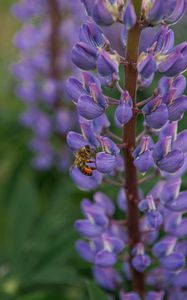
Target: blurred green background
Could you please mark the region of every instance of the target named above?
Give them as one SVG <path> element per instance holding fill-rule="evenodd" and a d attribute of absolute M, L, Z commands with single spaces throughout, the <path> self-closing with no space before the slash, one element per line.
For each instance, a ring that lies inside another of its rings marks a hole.
<path fill-rule="evenodd" d="M 18 122 L 19 115 L 23 109 L 23 105 L 14 95 L 15 80 L 11 74 L 11 63 L 17 59 L 17 53 L 12 43 L 13 34 L 20 28 L 20 23 L 16 21 L 10 12 L 10 5 L 16 1 L 6 0 L 0 0 L 0 7 L 0 299 L 25 300 L 102 300 L 106 299 L 100 290 L 96 288 L 91 279 L 90 265 L 84 262 L 76 253 L 74 245 L 78 236 L 73 228 L 74 221 L 81 216 L 79 205 L 81 199 L 89 194 L 78 191 L 68 176 L 53 170 L 44 174 L 38 173 L 30 167 L 31 155 L 26 145 L 29 139 L 29 134 Z M 178 42 L 184 40 L 187 27 L 184 25 L 175 30 Z M 107 190 L 111 196 L 116 196 L 117 190 L 103 186 L 103 190 Z M 182 128 L 187 120 L 183 120 Z M 183 187 L 187 185 L 185 179 Z"/>
<path fill-rule="evenodd" d="M 79 203 L 84 194 L 78 191 L 71 181 L 69 177 L 54 170 L 44 174 L 39 174 L 31 168 L 30 162 L 32 156 L 26 145 L 29 139 L 29 134 L 18 122 L 19 115 L 24 108 L 22 103 L 14 95 L 15 80 L 11 74 L 11 63 L 17 59 L 17 53 L 12 44 L 13 35 L 19 29 L 20 25 L 10 13 L 10 6 L 16 1 L 0 0 L 0 7 L 0 122 L 0 245 L 0 299 L 38 300 L 59 299 L 68 300 L 75 299 L 88 300 L 88 291 L 91 285 L 83 278 L 89 278 L 89 266 L 82 261 L 75 252 L 74 245 L 77 235 L 73 228 L 74 220 L 80 216 Z"/>

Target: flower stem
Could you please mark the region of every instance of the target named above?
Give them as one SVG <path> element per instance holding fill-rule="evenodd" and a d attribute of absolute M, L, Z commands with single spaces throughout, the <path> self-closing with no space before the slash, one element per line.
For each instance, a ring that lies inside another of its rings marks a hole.
<path fill-rule="evenodd" d="M 138 191 L 138 185 L 137 172 L 133 162 L 132 152 L 135 147 L 136 137 L 136 103 L 137 81 L 137 75 L 138 77 L 137 69 L 135 66 L 137 62 L 140 33 L 141 29 L 139 23 L 140 16 L 141 14 L 142 0 L 134 0 L 133 3 L 136 11 L 137 17 L 137 23 L 133 28 L 129 30 L 127 43 L 126 54 L 125 60 L 129 63 L 125 65 L 125 88 L 130 94 L 132 98 L 133 102 L 134 113 L 132 119 L 124 126 L 123 131 L 123 142 L 127 144 L 127 146 L 124 150 L 125 175 L 125 183 L 124 187 L 126 192 L 127 197 L 128 217 L 127 223 L 129 239 L 130 252 L 135 245 L 140 242 L 141 238 L 140 234 L 139 221 L 139 213 L 138 209 L 137 204 L 139 200 Z M 132 258 L 130 253 L 130 263 L 132 271 L 133 281 L 133 289 L 137 292 L 143 297 L 144 291 L 144 274 L 137 271 L 132 267 L 131 262 Z"/>

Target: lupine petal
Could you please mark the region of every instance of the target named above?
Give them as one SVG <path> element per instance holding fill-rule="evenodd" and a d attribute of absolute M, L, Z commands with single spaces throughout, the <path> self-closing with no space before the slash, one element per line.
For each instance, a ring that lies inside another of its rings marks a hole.
<path fill-rule="evenodd" d="M 135 269 L 139 272 L 143 272 L 151 263 L 151 260 L 149 256 L 145 254 L 143 255 L 139 255 L 135 256 L 132 260 L 132 264 L 134 268 Z"/>
<path fill-rule="evenodd" d="M 96 50 L 93 48 L 82 42 L 79 42 L 73 47 L 72 52 L 72 60 L 75 65 L 81 69 L 85 70 L 89 70 L 94 69 L 96 68 L 97 50 Z"/>
<path fill-rule="evenodd" d="M 153 165 L 154 161 L 153 160 L 152 153 L 149 149 L 148 151 L 146 151 L 139 156 L 134 160 L 134 164 L 138 170 L 139 172 L 144 173 L 148 171 Z"/>
<path fill-rule="evenodd" d="M 89 262 L 93 263 L 94 261 L 95 256 L 92 250 L 91 249 L 90 245 L 86 242 L 81 240 L 78 240 L 76 243 L 76 249 L 80 256 L 85 260 Z"/>
<path fill-rule="evenodd" d="M 155 256 L 159 258 L 160 257 L 164 257 L 162 256 L 168 255 L 173 252 L 173 250 L 176 244 L 177 239 L 175 238 L 177 237 L 167 236 L 164 238 L 163 238 L 154 245 L 152 250 L 154 255 Z"/>
<path fill-rule="evenodd" d="M 110 267 L 114 265 L 117 261 L 117 258 L 115 253 L 107 251 L 108 250 L 102 250 L 98 252 L 95 258 L 95 263 L 97 266 L 104 267 Z"/>
<path fill-rule="evenodd" d="M 102 31 L 95 23 L 88 21 L 82 25 L 79 32 L 79 37 L 80 41 L 88 44 L 89 46 L 97 48 L 103 48 L 107 42 L 108 46 L 110 44 L 106 37 L 104 35 Z"/>
<path fill-rule="evenodd" d="M 98 170 L 93 171 L 93 172 L 92 176 L 86 176 L 80 172 L 77 168 L 74 168 L 71 173 L 71 176 L 77 186 L 82 190 L 93 190 L 95 189 L 101 184 L 102 180 L 102 174 L 98 172 L 96 171 Z"/>
<path fill-rule="evenodd" d="M 184 155 L 182 151 L 180 150 L 174 150 L 170 152 L 164 158 L 157 162 L 158 167 L 162 170 L 167 172 L 172 173 L 176 172 L 179 168 L 181 168 L 184 162 Z"/>
<path fill-rule="evenodd" d="M 182 269 L 185 265 L 185 258 L 182 254 L 178 253 L 174 253 L 172 254 L 171 254 L 162 258 L 160 258 L 160 262 L 161 266 L 170 271 L 177 271 Z"/>
<path fill-rule="evenodd" d="M 83 94 L 86 94 L 87 93 L 83 87 L 82 83 L 75 78 L 74 77 L 70 77 L 66 82 L 65 88 L 65 92 L 67 93 L 71 100 L 75 102 L 75 103 L 77 102 L 79 97 Z"/>
<path fill-rule="evenodd" d="M 104 108 L 100 106 L 96 103 L 94 101 L 92 97 L 85 95 L 81 95 L 77 103 L 77 108 L 80 115 L 86 119 L 91 120 L 100 116 L 104 113 Z"/>
<path fill-rule="evenodd" d="M 164 298 L 164 294 L 166 294 L 162 291 L 157 292 L 151 291 L 147 293 L 145 299 L 146 300 L 163 300 Z"/>
<path fill-rule="evenodd" d="M 168 107 L 169 119 L 171 121 L 177 121 L 181 119 L 185 111 L 187 111 L 187 96 L 182 96 L 182 97 L 175 99 L 171 104 L 166 107 Z"/>
<path fill-rule="evenodd" d="M 115 207 L 111 199 L 104 194 L 105 193 L 100 192 L 96 192 L 93 197 L 95 202 L 103 208 L 105 212 L 108 216 L 112 216 L 113 215 L 115 211 Z"/>
<path fill-rule="evenodd" d="M 163 205 L 167 205 L 166 206 L 173 202 L 178 196 L 179 194 L 181 183 L 181 179 L 179 178 L 175 178 L 177 179 L 172 179 L 168 181 L 164 184 L 163 188 L 160 194 L 160 199 Z"/>
<path fill-rule="evenodd" d="M 95 266 L 93 270 L 94 277 L 97 283 L 103 288 L 107 290 L 114 290 L 122 283 L 122 279 L 119 273 L 111 268 L 103 268 L 96 266 Z"/>
<path fill-rule="evenodd" d="M 73 150 L 77 150 L 84 146 L 89 144 L 89 142 L 87 142 L 81 134 L 71 131 L 69 131 L 69 133 L 67 135 L 67 142 L 69 147 Z"/>
<path fill-rule="evenodd" d="M 77 220 L 75 223 L 75 228 L 79 233 L 85 237 L 90 238 L 97 237 L 102 233 L 103 229 L 102 227 L 98 226 L 95 224 L 90 223 L 90 221 L 88 220 Z"/>
<path fill-rule="evenodd" d="M 103 152 L 100 152 L 96 154 L 96 167 L 98 171 L 104 174 L 109 174 L 115 169 L 116 163 L 116 156 Z"/>

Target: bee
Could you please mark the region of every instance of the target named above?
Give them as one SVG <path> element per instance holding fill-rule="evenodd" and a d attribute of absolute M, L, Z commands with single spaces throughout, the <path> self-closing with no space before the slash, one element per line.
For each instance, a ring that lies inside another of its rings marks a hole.
<path fill-rule="evenodd" d="M 88 163 L 93 163 L 95 162 L 91 159 L 95 157 L 95 153 L 93 149 L 88 145 L 85 145 L 76 151 L 75 156 L 75 160 L 73 166 L 77 166 L 77 167 L 84 175 L 88 176 L 92 176 L 93 172 L 96 168 L 94 167 L 89 166 Z"/>

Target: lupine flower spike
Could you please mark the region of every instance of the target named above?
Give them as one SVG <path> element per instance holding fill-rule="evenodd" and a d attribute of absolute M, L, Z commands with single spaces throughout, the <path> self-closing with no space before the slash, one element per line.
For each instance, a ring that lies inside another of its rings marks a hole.
<path fill-rule="evenodd" d="M 174 33 L 170 25 L 176 24 L 186 13 L 186 1 L 170 0 L 166 1 L 146 0 L 92 0 L 81 0 L 82 4 L 88 16 L 88 20 L 81 26 L 78 40 L 72 50 L 72 60 L 82 75 L 82 79 L 71 77 L 67 80 L 66 91 L 76 108 L 80 126 L 80 132 L 70 131 L 67 136 L 67 142 L 75 157 L 75 163 L 71 175 L 76 185 L 83 190 L 94 190 L 103 183 L 113 185 L 117 196 L 115 200 L 100 192 L 95 193 L 92 200 L 84 199 L 81 204 L 83 219 L 75 221 L 75 228 L 82 237 L 76 244 L 76 249 L 82 258 L 92 264 L 93 277 L 97 283 L 106 293 L 111 300 L 158 300 L 187 299 L 187 268 L 186 264 L 187 248 L 187 217 L 187 193 L 183 188 L 181 176 L 187 171 L 187 129 L 178 133 L 178 125 L 187 110 L 187 98 L 184 94 L 186 80 L 183 74 L 187 67 L 187 41 L 175 46 Z M 151 96 L 144 100 L 145 93 L 136 93 L 140 90 L 144 91 L 151 84 L 157 73 L 161 74 L 159 81 Z M 111 37 L 115 31 L 117 37 L 122 36 L 124 48 L 122 52 L 114 48 Z M 89 152 L 83 159 L 80 155 L 85 148 Z M 149 181 L 149 191 L 144 185 Z M 91 170 L 89 174 L 85 173 L 85 168 Z M 106 35 L 111 29 L 111 34 Z"/>

